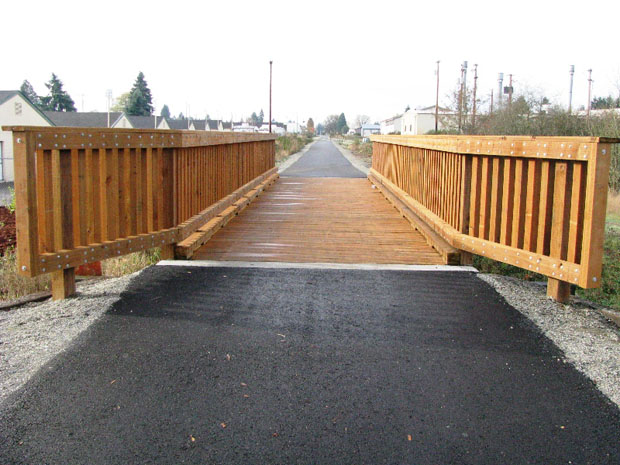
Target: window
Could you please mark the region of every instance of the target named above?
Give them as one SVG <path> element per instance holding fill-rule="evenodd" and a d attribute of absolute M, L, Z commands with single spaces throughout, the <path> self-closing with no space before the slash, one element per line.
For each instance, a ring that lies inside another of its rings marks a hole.
<path fill-rule="evenodd" d="M 20 102 L 15 102 L 14 107 L 15 111 L 15 115 L 20 116 L 22 113 L 22 103 Z"/>

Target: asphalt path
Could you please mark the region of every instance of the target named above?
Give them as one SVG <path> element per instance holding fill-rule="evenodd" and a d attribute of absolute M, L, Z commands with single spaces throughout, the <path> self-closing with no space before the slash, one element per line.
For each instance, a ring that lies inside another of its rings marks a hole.
<path fill-rule="evenodd" d="M 390 271 L 225 268 L 155 266 L 142 272 L 111 310 L 2 406 L 0 425 L 0 464 L 301 464 L 617 464 L 620 456 L 620 412 L 583 376 L 563 359 L 562 353 L 527 320 L 473 273 Z"/>
<path fill-rule="evenodd" d="M 358 178 L 365 178 L 366 175 L 353 166 L 339 151 L 329 139 L 320 139 L 311 146 L 307 152 L 281 174 L 282 176 L 301 177 L 335 177 Z"/>

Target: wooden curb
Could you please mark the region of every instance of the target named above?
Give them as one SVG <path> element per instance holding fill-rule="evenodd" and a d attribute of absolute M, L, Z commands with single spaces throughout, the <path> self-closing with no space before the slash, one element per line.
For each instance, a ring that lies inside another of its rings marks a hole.
<path fill-rule="evenodd" d="M 234 194 L 228 197 L 227 200 L 231 205 L 223 209 L 223 205 L 219 205 L 220 212 L 179 243 L 175 246 L 175 257 L 182 259 L 190 259 L 196 251 L 212 238 L 214 234 L 222 228 L 244 209 L 268 187 L 272 184 L 280 177 L 277 172 L 272 174 L 253 189 L 246 193 L 245 196 L 235 198 Z"/>
<path fill-rule="evenodd" d="M 429 226 L 402 200 L 385 185 L 371 172 L 368 176 L 369 181 L 375 185 L 392 205 L 402 214 L 402 216 L 410 222 L 413 228 L 420 232 L 424 237 L 429 245 L 433 247 L 442 257 L 446 265 L 461 265 L 461 251 L 452 246 L 440 236 Z"/>

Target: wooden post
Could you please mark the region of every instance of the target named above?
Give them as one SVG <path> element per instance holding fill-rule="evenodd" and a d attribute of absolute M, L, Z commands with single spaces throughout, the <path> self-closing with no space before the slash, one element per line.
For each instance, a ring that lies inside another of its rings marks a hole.
<path fill-rule="evenodd" d="M 561 303 L 565 303 L 569 301 L 570 297 L 570 283 L 552 278 L 548 278 L 547 289 L 547 295 L 557 302 Z"/>
<path fill-rule="evenodd" d="M 72 205 L 71 186 L 73 177 L 79 174 L 72 171 L 71 158 L 59 150 L 52 150 L 52 193 L 54 236 L 54 246 L 56 250 L 71 250 L 74 246 Z M 75 269 L 71 267 L 53 271 L 52 276 L 52 296 L 53 300 L 65 299 L 75 293 Z"/>
<path fill-rule="evenodd" d="M 54 271 L 52 274 L 52 296 L 53 300 L 59 300 L 64 299 L 74 294 L 76 289 L 75 282 L 75 268 L 69 268 L 58 271 Z"/>
<path fill-rule="evenodd" d="M 31 277 L 36 275 L 37 258 L 39 250 L 38 233 L 37 198 L 35 168 L 35 145 L 33 133 L 13 132 L 14 146 L 15 185 L 16 205 L 17 262 L 19 273 Z"/>
<path fill-rule="evenodd" d="M 468 234 L 470 227 L 470 212 L 471 198 L 472 176 L 472 157 L 467 155 L 461 155 L 462 170 L 461 177 L 462 186 L 461 187 L 460 210 L 460 220 L 459 229 L 461 233 Z M 461 265 L 473 265 L 473 254 L 462 249 L 460 252 L 460 261 Z"/>
<path fill-rule="evenodd" d="M 175 244 L 166 244 L 168 245 L 164 245 L 161 247 L 160 258 L 162 260 L 171 260 L 175 258 L 174 252 L 175 248 Z"/>

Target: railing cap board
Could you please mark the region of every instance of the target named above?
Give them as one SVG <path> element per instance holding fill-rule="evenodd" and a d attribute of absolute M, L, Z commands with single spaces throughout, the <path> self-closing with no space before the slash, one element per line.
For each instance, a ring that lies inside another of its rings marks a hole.
<path fill-rule="evenodd" d="M 590 158 L 597 155 L 596 144 L 603 144 L 620 143 L 620 139 L 599 137 L 561 137 L 539 136 L 464 136 L 442 135 L 403 136 L 395 135 L 373 135 L 369 138 L 374 142 L 464 154 L 552 159 L 586 161 Z"/>
<path fill-rule="evenodd" d="M 49 127 L 27 126 L 2 126 L 3 131 L 12 131 L 16 133 L 27 133 L 34 134 L 35 142 L 35 148 L 50 150 L 59 150 L 101 148 L 109 149 L 163 147 L 190 147 L 275 140 L 277 136 L 273 134 L 238 133 L 211 131 L 173 130 L 149 129 L 99 128 Z"/>

